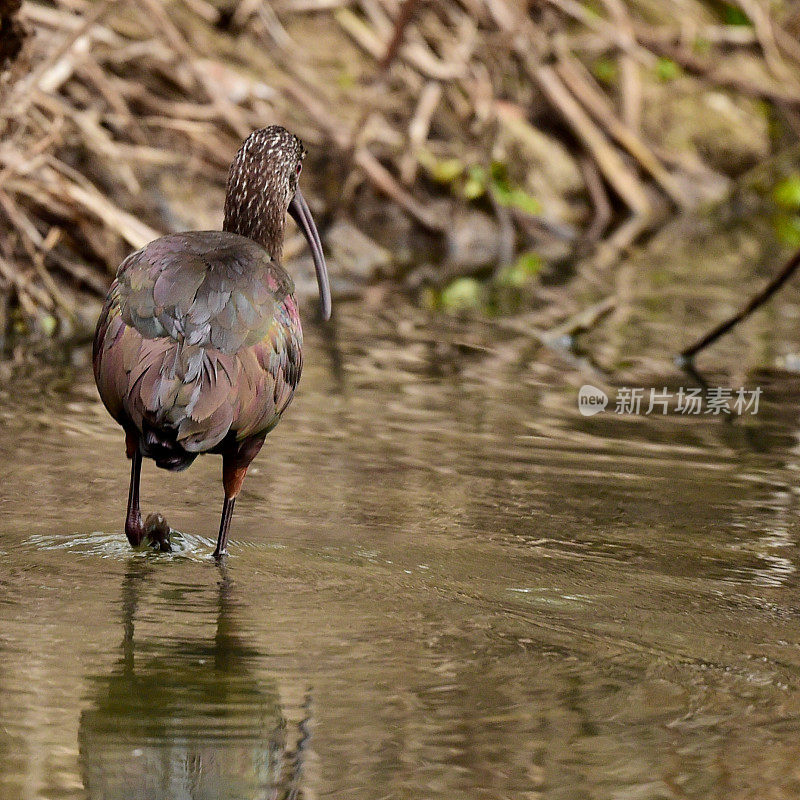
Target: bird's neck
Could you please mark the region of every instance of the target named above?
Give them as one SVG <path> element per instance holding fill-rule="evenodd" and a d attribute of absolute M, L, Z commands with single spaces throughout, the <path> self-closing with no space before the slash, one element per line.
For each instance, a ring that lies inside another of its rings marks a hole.
<path fill-rule="evenodd" d="M 276 206 L 261 201 L 251 202 L 229 202 L 230 197 L 226 199 L 223 230 L 241 235 L 251 239 L 263 247 L 274 261 L 281 261 L 283 249 L 285 214 L 276 213 Z"/>

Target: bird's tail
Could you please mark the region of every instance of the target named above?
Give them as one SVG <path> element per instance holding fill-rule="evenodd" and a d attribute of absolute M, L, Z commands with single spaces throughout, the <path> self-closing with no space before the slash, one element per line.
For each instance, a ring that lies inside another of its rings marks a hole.
<path fill-rule="evenodd" d="M 185 469 L 194 461 L 198 454 L 186 451 L 177 440 L 177 430 L 163 427 L 155 428 L 150 426 L 145 422 L 139 441 L 141 450 L 143 456 L 153 459 L 158 467 L 171 471 L 181 471 Z"/>

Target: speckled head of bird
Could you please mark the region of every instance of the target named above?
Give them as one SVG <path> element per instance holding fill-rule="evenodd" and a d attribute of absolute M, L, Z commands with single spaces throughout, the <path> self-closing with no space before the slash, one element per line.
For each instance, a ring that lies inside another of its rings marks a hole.
<path fill-rule="evenodd" d="M 309 208 L 298 186 L 306 151 L 300 139 L 282 127 L 275 125 L 253 132 L 245 141 L 232 162 L 228 176 L 225 212 L 224 230 L 245 236 L 261 244 L 275 261 L 280 261 L 282 254 L 286 213 L 291 215 L 307 239 L 312 252 L 319 288 L 323 319 L 328 319 L 332 310 L 327 269 L 318 232 Z"/>

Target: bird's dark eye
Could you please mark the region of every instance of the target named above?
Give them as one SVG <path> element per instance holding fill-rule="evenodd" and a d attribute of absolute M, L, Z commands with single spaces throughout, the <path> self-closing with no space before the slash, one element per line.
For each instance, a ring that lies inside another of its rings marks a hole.
<path fill-rule="evenodd" d="M 298 162 L 296 168 L 296 176 L 297 174 L 298 178 L 302 170 L 302 163 L 300 162 Z"/>

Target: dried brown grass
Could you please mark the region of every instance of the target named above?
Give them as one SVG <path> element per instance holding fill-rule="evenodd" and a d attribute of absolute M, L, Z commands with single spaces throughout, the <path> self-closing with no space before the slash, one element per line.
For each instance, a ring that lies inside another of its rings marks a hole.
<path fill-rule="evenodd" d="M 334 213 L 347 214 L 358 197 L 383 197 L 417 225 L 445 237 L 454 205 L 469 203 L 449 185 L 431 180 L 431 163 L 489 164 L 501 139 L 540 137 L 563 142 L 585 182 L 577 238 L 611 260 L 669 206 L 689 208 L 718 192 L 721 177 L 707 166 L 649 143 L 642 127 L 643 82 L 665 57 L 697 82 L 768 102 L 788 125 L 800 127 L 800 49 L 796 37 L 800 4 L 739 0 L 753 26 L 723 25 L 704 2 L 661 4 L 639 0 L 602 0 L 603 16 L 577 0 L 462 0 L 438 3 L 415 0 L 245 0 L 229 9 L 204 0 L 53 0 L 47 3 L 0 0 L 0 61 L 17 57 L 0 81 L 0 299 L 0 329 L 7 326 L 10 310 L 21 309 L 25 318 L 69 316 L 81 292 L 101 293 L 126 252 L 183 223 L 197 228 L 219 206 L 228 162 L 239 141 L 252 130 L 275 120 L 291 126 L 312 144 L 324 164 L 315 194 Z M 507 237 L 535 237 L 535 213 L 493 203 Z M 600 84 L 586 67 L 602 57 L 618 69 L 615 85 Z M 178 214 L 169 186 L 183 185 L 186 203 Z M 25 29 L 31 33 L 20 55 L 11 39 Z M 737 70 L 728 68 L 731 53 L 736 53 Z M 742 71 L 742 57 L 756 67 Z"/>

